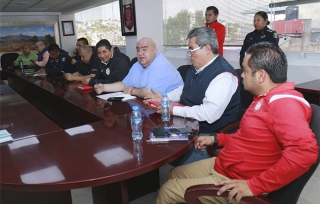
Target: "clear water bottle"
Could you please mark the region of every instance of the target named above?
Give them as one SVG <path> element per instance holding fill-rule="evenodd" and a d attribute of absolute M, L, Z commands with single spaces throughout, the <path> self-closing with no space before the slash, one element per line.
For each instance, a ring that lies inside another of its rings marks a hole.
<path fill-rule="evenodd" d="M 161 106 L 162 116 L 161 114 L 162 121 L 170 121 L 170 103 L 169 98 L 168 98 L 166 93 L 163 93 L 161 101 Z"/>
<path fill-rule="evenodd" d="M 21 75 L 24 75 L 24 67 L 23 62 L 21 59 L 19 62 L 19 66 L 21 73 Z"/>
<path fill-rule="evenodd" d="M 131 121 L 132 135 L 133 140 L 141 140 L 143 136 L 142 129 L 142 119 L 140 111 L 138 106 L 133 106 L 132 109 Z"/>
<path fill-rule="evenodd" d="M 133 152 L 134 158 L 136 162 L 136 166 L 140 166 L 142 162 L 143 158 L 143 150 L 142 141 L 140 140 L 135 140 L 137 141 L 133 141 Z"/>

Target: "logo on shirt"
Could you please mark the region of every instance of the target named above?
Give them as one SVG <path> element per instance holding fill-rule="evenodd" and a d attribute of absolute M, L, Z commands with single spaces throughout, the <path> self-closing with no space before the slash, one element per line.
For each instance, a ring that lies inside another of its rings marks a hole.
<path fill-rule="evenodd" d="M 261 99 L 256 105 L 254 108 L 254 112 L 255 112 L 261 109 L 261 107 L 263 103 L 263 99 Z"/>
<path fill-rule="evenodd" d="M 66 58 L 67 57 L 64 57 L 60 60 L 63 62 L 65 62 Z"/>
<path fill-rule="evenodd" d="M 110 73 L 110 69 L 108 67 L 106 70 L 106 74 L 109 75 Z"/>

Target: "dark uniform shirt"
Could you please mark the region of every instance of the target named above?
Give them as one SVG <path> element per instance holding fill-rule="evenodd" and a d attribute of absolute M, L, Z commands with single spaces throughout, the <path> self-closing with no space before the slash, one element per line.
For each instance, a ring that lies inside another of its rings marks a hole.
<path fill-rule="evenodd" d="M 76 67 L 74 67 L 71 63 L 72 58 L 69 56 L 68 52 L 64 51 L 65 50 L 60 50 L 60 54 L 59 54 L 58 58 L 55 59 L 49 58 L 47 65 L 45 66 L 45 70 L 48 75 L 51 76 L 62 76 L 64 71 L 65 74 L 66 73 L 73 73 L 77 71 Z"/>
<path fill-rule="evenodd" d="M 89 64 L 87 64 L 82 61 L 79 66 L 78 73 L 79 73 L 84 76 L 87 75 L 93 74 L 97 75 L 99 70 L 97 66 L 100 62 L 100 61 L 97 55 L 95 54 L 97 53 L 92 53 L 92 55 L 90 59 Z"/>
<path fill-rule="evenodd" d="M 120 50 L 116 47 L 115 46 L 112 58 L 110 59 L 108 63 L 104 63 L 100 61 L 97 65 L 93 65 L 99 69 L 97 76 L 96 74 L 96 77 L 90 79 L 89 84 L 91 86 L 93 86 L 98 83 L 106 84 L 115 82 L 122 81 L 128 73 L 130 69 L 130 58 L 124 54 L 120 52 Z"/>
<path fill-rule="evenodd" d="M 244 40 L 242 48 L 240 52 L 240 67 L 242 67 L 242 63 L 245 56 L 245 53 L 250 46 L 256 43 L 262 42 L 265 41 L 272 43 L 277 46 L 278 46 L 279 39 L 277 34 L 276 31 L 270 29 L 266 26 L 265 28 L 259 31 L 258 30 L 254 30 L 254 31 L 247 34 Z"/>

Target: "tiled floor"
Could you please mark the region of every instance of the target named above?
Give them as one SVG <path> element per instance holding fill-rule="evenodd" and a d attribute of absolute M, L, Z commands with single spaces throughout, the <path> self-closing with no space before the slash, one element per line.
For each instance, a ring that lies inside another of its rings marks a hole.
<path fill-rule="evenodd" d="M 302 193 L 298 202 L 298 204 L 316 204 L 320 203 L 320 195 L 319 191 L 320 187 L 320 166 L 319 166 L 316 171 L 307 184 L 304 189 Z M 84 188 L 82 189 L 72 190 L 72 196 L 73 204 L 93 204 L 91 190 L 90 188 Z M 130 204 L 152 204 L 156 201 L 157 192 L 155 192 L 146 195 L 135 200 L 130 202 Z M 166 165 L 160 168 L 160 183 L 161 185 L 165 182 L 168 177 L 168 173 L 172 167 L 171 165 Z"/>

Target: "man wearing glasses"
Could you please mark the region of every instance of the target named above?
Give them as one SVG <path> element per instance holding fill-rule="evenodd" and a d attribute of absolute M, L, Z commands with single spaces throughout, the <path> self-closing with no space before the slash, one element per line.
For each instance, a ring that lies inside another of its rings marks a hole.
<path fill-rule="evenodd" d="M 199 134 L 210 134 L 238 119 L 238 114 L 240 101 L 239 88 L 238 89 L 239 80 L 234 69 L 222 56 L 218 54 L 218 44 L 215 31 L 207 27 L 202 27 L 191 30 L 188 35 L 189 43 L 189 48 L 188 55 L 191 60 L 192 64 L 189 69 L 186 76 L 185 84 L 167 94 L 170 100 L 184 104 L 186 107 L 173 106 L 171 103 L 170 110 L 170 114 L 183 117 L 187 117 L 199 120 Z M 173 165 L 187 164 L 198 160 L 210 157 L 206 151 L 202 152 L 192 147 L 187 153 L 173 163 Z M 146 101 L 151 100 L 161 101 L 161 93 L 152 90 L 152 94 L 146 97 Z M 161 113 L 160 109 L 156 112 Z"/>
<path fill-rule="evenodd" d="M 113 92 L 122 91 L 125 93 L 137 96 L 142 98 L 147 95 L 151 94 L 151 88 L 159 92 L 169 92 L 175 89 L 180 86 L 183 86 L 183 82 L 182 78 L 177 70 L 166 58 L 162 53 L 158 52 L 155 44 L 153 40 L 149 38 L 143 38 L 139 40 L 136 46 L 138 62 L 133 65 L 130 70 L 126 77 L 122 81 L 109 84 L 99 84 L 95 85 L 95 91 L 99 94 L 103 92 Z"/>

